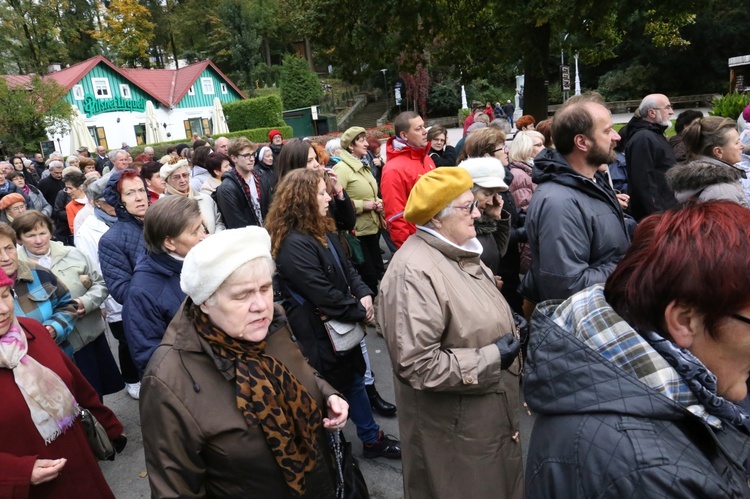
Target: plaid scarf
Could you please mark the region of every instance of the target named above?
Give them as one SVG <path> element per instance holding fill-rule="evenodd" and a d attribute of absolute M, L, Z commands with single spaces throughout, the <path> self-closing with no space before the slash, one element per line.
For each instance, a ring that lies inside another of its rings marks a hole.
<path fill-rule="evenodd" d="M 188 298 L 187 311 L 200 336 L 205 339 L 216 356 L 233 361 L 235 365 L 236 399 L 237 407 L 242 413 L 249 427 L 260 427 L 289 487 L 300 496 L 305 493 L 305 476 L 314 468 L 318 453 L 316 435 L 321 426 L 322 416 L 315 401 L 306 389 L 282 363 L 265 353 L 266 341 L 250 342 L 232 338 L 212 323 L 209 317 Z"/>
<path fill-rule="evenodd" d="M 261 191 L 260 178 L 256 171 L 251 172 L 256 189 L 256 196 L 253 196 L 251 192 L 249 183 L 241 176 L 239 172 L 235 169 L 233 171 L 236 177 L 243 189 L 247 198 L 250 202 L 252 208 L 253 208 L 258 224 L 262 226 L 263 220 L 260 207 L 261 199 Z"/>

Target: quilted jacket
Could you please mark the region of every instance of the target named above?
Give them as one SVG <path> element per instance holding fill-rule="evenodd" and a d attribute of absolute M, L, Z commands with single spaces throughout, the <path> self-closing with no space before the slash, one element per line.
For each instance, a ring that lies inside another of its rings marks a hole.
<path fill-rule="evenodd" d="M 148 253 L 136 266 L 123 309 L 123 316 L 125 331 L 132 357 L 141 375 L 144 373 L 150 357 L 159 345 L 169 324 L 177 312 L 185 297 L 180 287 L 180 274 L 183 262 L 165 254 L 152 254 Z"/>
<path fill-rule="evenodd" d="M 562 327 L 557 315 L 560 302 L 551 301 L 539 305 L 532 318 L 532 331 L 525 368 L 524 392 L 529 408 L 538 414 L 530 440 L 526 470 L 526 498 L 618 498 L 750 498 L 750 490 L 744 465 L 750 449 L 750 439 L 725 423 L 718 429 L 710 426 L 680 403 L 646 384 L 648 378 L 641 379 L 605 358 L 581 338 L 582 328 L 600 328 L 602 320 L 596 312 L 586 314 L 583 320 L 565 322 L 573 327 Z M 633 330 L 621 321 L 616 330 L 620 336 Z M 630 356 L 641 360 L 645 350 L 641 349 Z M 632 366 L 639 370 L 643 364 L 633 361 Z M 594 287 L 570 298 L 575 299 Z"/>
<path fill-rule="evenodd" d="M 124 303 L 127 295 L 127 291 L 138 259 L 145 254 L 145 245 L 143 237 L 143 222 L 127 212 L 115 187 L 120 176 L 120 170 L 111 174 L 103 193 L 106 201 L 115 208 L 118 220 L 101 238 L 99 242 L 99 259 L 102 273 L 111 296 L 119 303 Z"/>

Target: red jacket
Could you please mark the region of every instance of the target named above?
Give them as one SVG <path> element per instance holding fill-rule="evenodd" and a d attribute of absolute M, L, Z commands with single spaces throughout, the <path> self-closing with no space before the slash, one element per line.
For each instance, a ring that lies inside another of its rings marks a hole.
<path fill-rule="evenodd" d="M 415 225 L 408 222 L 402 217 L 408 197 L 414 185 L 421 176 L 436 168 L 433 161 L 429 156 L 430 142 L 423 148 L 405 147 L 401 149 L 394 148 L 393 143 L 396 137 L 390 137 L 386 144 L 387 162 L 383 170 L 381 178 L 381 192 L 384 205 L 385 217 L 391 238 L 397 247 L 400 247 L 407 238 L 416 231 Z"/>
<path fill-rule="evenodd" d="M 90 449 L 80 418 L 63 434 L 47 445 L 34 425 L 27 405 L 14 380 L 13 371 L 0 367 L 0 393 L 3 399 L 0 416 L 0 498 L 114 498 L 97 462 Z M 79 405 L 89 409 L 107 431 L 110 438 L 114 438 L 123 433 L 123 427 L 112 411 L 101 404 L 96 393 L 77 368 L 65 355 L 41 324 L 31 319 L 17 318 L 25 329 L 28 342 L 28 354 L 40 363 L 54 371 L 68 387 Z M 53 459 L 66 458 L 67 462 L 59 476 L 51 481 L 38 485 L 30 485 L 31 472 L 36 459 Z"/>

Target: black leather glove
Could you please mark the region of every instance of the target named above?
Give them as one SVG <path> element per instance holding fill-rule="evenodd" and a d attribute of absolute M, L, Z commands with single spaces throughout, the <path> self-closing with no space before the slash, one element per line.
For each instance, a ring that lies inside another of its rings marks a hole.
<path fill-rule="evenodd" d="M 525 227 L 517 227 L 519 228 L 515 229 L 516 237 L 518 243 L 527 243 L 528 241 L 527 231 Z"/>
<path fill-rule="evenodd" d="M 521 344 L 519 340 L 514 337 L 513 334 L 506 334 L 494 342 L 500 352 L 501 362 L 501 370 L 507 370 L 516 358 L 521 348 Z"/>

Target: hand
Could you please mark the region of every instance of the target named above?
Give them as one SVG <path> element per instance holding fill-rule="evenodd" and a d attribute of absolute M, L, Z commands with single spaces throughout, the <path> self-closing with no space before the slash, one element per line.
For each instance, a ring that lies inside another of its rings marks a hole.
<path fill-rule="evenodd" d="M 57 333 L 55 329 L 51 326 L 49 325 L 45 325 L 45 327 L 48 331 L 53 339 L 54 339 L 57 337 Z"/>
<path fill-rule="evenodd" d="M 628 208 L 630 200 L 630 196 L 626 194 L 618 193 L 617 192 L 616 197 L 622 209 L 625 210 Z"/>
<path fill-rule="evenodd" d="M 374 318 L 374 312 L 372 296 L 369 295 L 362 298 L 360 302 L 366 310 L 366 315 L 365 322 L 371 322 Z"/>
<path fill-rule="evenodd" d="M 379 212 L 383 212 L 384 210 L 384 206 L 382 202 L 383 201 L 378 201 L 377 203 L 376 201 L 376 206 L 375 211 Z"/>
<path fill-rule="evenodd" d="M 30 481 L 32 485 L 38 485 L 52 480 L 58 477 L 60 473 L 67 461 L 64 457 L 56 460 L 42 459 L 37 459 L 34 464 L 31 475 Z"/>
<path fill-rule="evenodd" d="M 502 211 L 504 204 L 502 197 L 498 194 L 494 194 L 489 201 L 485 206 L 484 211 L 487 215 L 499 221 L 502 217 Z"/>
<path fill-rule="evenodd" d="M 343 428 L 348 418 L 349 405 L 346 401 L 337 395 L 331 395 L 327 400 L 327 408 L 328 418 L 323 418 L 323 427 L 331 431 Z"/>
<path fill-rule="evenodd" d="M 503 284 L 504 284 L 501 276 L 495 275 L 494 278 L 495 283 L 498 290 L 502 290 Z"/>
<path fill-rule="evenodd" d="M 77 314 L 79 318 L 83 317 L 85 314 L 85 308 L 83 303 L 81 299 L 79 298 L 78 298 L 74 300 L 77 304 Z"/>
<path fill-rule="evenodd" d="M 363 206 L 365 211 L 376 211 L 378 207 L 378 203 L 375 201 L 366 201 Z"/>
<path fill-rule="evenodd" d="M 501 358 L 501 369 L 504 370 L 508 369 L 512 364 L 518 355 L 521 348 L 521 342 L 509 333 L 495 341 L 495 345 L 499 349 Z"/>
<path fill-rule="evenodd" d="M 373 164 L 378 167 L 381 167 L 382 165 L 382 159 L 379 157 L 375 157 L 373 160 Z"/>

